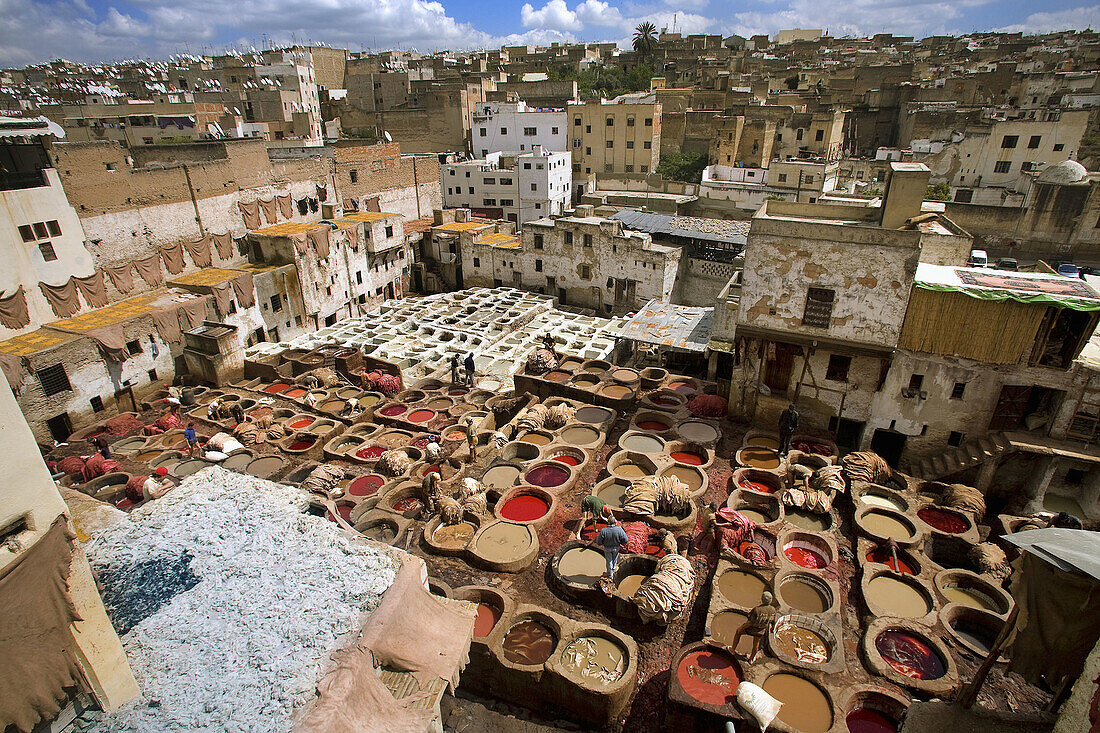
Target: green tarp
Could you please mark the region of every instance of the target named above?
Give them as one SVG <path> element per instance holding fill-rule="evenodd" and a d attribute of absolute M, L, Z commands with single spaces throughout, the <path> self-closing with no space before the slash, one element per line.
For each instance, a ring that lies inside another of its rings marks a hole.
<path fill-rule="evenodd" d="M 1015 291 L 988 289 L 976 289 L 936 283 L 930 283 L 917 281 L 913 284 L 920 289 L 944 292 L 956 292 L 982 300 L 1001 301 L 1010 300 L 1023 303 L 1042 304 L 1088 312 L 1095 311 L 1100 311 L 1100 300 L 1090 300 L 1066 296 L 1060 296 L 1041 293 L 1028 293 Z"/>

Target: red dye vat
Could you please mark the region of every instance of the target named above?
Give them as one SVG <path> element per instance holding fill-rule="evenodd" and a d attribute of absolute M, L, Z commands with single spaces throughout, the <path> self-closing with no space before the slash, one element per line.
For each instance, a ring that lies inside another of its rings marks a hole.
<path fill-rule="evenodd" d="M 680 401 L 674 398 L 667 396 L 657 396 L 651 397 L 651 401 L 655 404 L 662 406 L 676 406 L 680 404 Z"/>
<path fill-rule="evenodd" d="M 311 439 L 302 439 L 304 440 L 299 440 L 293 443 L 289 446 L 288 450 L 295 451 L 306 450 L 314 445 L 315 440 Z"/>
<path fill-rule="evenodd" d="M 703 457 L 695 453 L 684 451 L 680 451 L 671 453 L 671 458 L 675 461 L 682 464 L 698 466 L 702 465 L 704 461 Z"/>
<path fill-rule="evenodd" d="M 350 521 L 352 507 L 342 505 L 337 507 L 337 511 L 340 516 L 346 521 Z"/>
<path fill-rule="evenodd" d="M 440 466 L 434 465 L 429 467 L 425 470 L 425 474 L 432 473 L 441 474 Z"/>
<path fill-rule="evenodd" d="M 298 420 L 290 424 L 289 427 L 295 429 L 299 429 L 304 428 L 310 425 L 314 422 L 313 419 L 307 418 Z"/>
<path fill-rule="evenodd" d="M 897 565 L 895 566 L 892 553 L 888 549 L 882 548 L 876 548 L 867 554 L 866 559 L 868 561 L 886 565 L 896 572 L 903 574 L 915 575 L 915 569 L 904 560 L 899 552 Z"/>
<path fill-rule="evenodd" d="M 292 399 L 296 399 L 303 396 L 307 390 L 299 388 L 289 390 L 282 396 Z"/>
<path fill-rule="evenodd" d="M 416 510 L 422 507 L 422 502 L 418 499 L 414 497 L 409 497 L 396 502 L 393 506 L 394 510 L 398 512 L 404 512 Z"/>
<path fill-rule="evenodd" d="M 793 563 L 802 567 L 812 569 L 820 569 L 826 567 L 825 559 L 821 554 L 807 548 L 799 547 L 789 547 L 784 549 L 784 555 Z"/>
<path fill-rule="evenodd" d="M 896 723 L 877 711 L 866 708 L 858 708 L 853 710 L 846 716 L 845 720 L 849 733 L 897 733 L 898 728 Z"/>
<path fill-rule="evenodd" d="M 347 490 L 349 495 L 363 497 L 372 496 L 383 485 L 384 481 L 382 477 L 374 475 L 362 476 L 352 481 Z"/>
<path fill-rule="evenodd" d="M 407 418 L 410 422 L 419 423 L 424 423 L 430 421 L 435 416 L 435 412 L 431 410 L 420 409 L 412 412 Z"/>
<path fill-rule="evenodd" d="M 804 453 L 826 456 L 832 456 L 832 449 L 828 446 L 824 444 L 811 441 L 800 440 L 791 444 L 794 449 Z"/>
<path fill-rule="evenodd" d="M 534 468 L 525 475 L 528 482 L 534 485 L 542 487 L 553 487 L 558 486 L 566 482 L 569 477 L 569 470 L 548 464 Z"/>
<path fill-rule="evenodd" d="M 582 531 L 581 536 L 582 540 L 591 541 L 595 538 L 599 531 L 608 526 L 604 523 L 596 522 L 594 528 L 590 522 Z"/>
<path fill-rule="evenodd" d="M 552 458 L 552 460 L 568 465 L 573 466 L 579 465 L 580 461 L 575 457 L 571 455 L 565 454 L 561 454 Z"/>
<path fill-rule="evenodd" d="M 387 450 L 381 446 L 371 445 L 356 452 L 356 456 L 365 460 L 373 460 L 378 458 Z"/>
<path fill-rule="evenodd" d="M 689 384 L 680 381 L 669 383 L 668 388 L 676 392 L 683 394 L 692 394 L 696 392 L 696 389 Z"/>
<path fill-rule="evenodd" d="M 946 670 L 943 660 L 927 641 L 913 634 L 897 630 L 888 630 L 879 634 L 875 640 L 876 649 L 886 662 L 898 673 L 911 678 L 925 680 L 939 679 L 945 675 Z"/>
<path fill-rule="evenodd" d="M 536 520 L 546 515 L 549 509 L 549 505 L 542 497 L 526 494 L 521 494 L 509 499 L 500 510 L 503 518 L 514 521 L 521 522 Z"/>
<path fill-rule="evenodd" d="M 654 420 L 645 420 L 638 423 L 637 427 L 643 430 L 662 432 L 668 430 L 669 426 L 662 422 Z"/>
<path fill-rule="evenodd" d="M 929 525 L 940 531 L 951 534 L 960 534 L 969 530 L 969 524 L 961 517 L 952 513 L 933 507 L 924 507 L 917 512 L 920 519 Z"/>
<path fill-rule="evenodd" d="M 381 415 L 390 417 L 402 414 L 407 410 L 407 406 L 394 404 L 395 405 L 389 405 L 383 408 L 380 412 Z"/>
<path fill-rule="evenodd" d="M 477 638 L 486 638 L 499 620 L 501 615 L 501 611 L 491 604 L 483 603 L 477 605 L 477 615 L 474 626 L 474 636 Z"/>
<path fill-rule="evenodd" d="M 133 506 L 134 506 L 134 502 L 127 498 L 123 498 L 115 504 L 116 508 L 121 510 L 125 510 Z"/>
<path fill-rule="evenodd" d="M 751 490 L 761 493 L 770 494 L 776 492 L 776 487 L 762 482 L 747 480 L 741 480 L 738 484 L 739 488 Z"/>
<path fill-rule="evenodd" d="M 736 698 L 736 691 L 741 679 L 741 671 L 737 663 L 729 654 L 716 650 L 704 649 L 689 653 L 680 662 L 676 670 L 677 679 L 685 692 L 693 698 L 704 703 L 717 706 L 732 704 Z"/>
<path fill-rule="evenodd" d="M 277 383 L 271 385 L 264 389 L 264 392 L 272 394 L 275 394 L 283 392 L 289 389 L 290 385 L 283 383 Z"/>
<path fill-rule="evenodd" d="M 458 390 L 452 390 L 447 393 L 448 395 L 454 397 L 463 395 L 467 393 L 466 390 L 456 389 Z"/>

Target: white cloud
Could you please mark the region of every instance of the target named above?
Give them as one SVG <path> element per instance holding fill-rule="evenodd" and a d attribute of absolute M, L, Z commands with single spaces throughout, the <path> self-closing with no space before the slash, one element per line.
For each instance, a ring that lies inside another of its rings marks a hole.
<path fill-rule="evenodd" d="M 591 25 L 613 27 L 621 25 L 623 20 L 621 12 L 618 8 L 600 0 L 586 0 L 575 8 L 576 17 L 582 22 Z"/>
<path fill-rule="evenodd" d="M 525 3 L 521 9 L 521 22 L 525 27 L 532 28 L 552 29 L 564 31 L 569 30 L 578 31 L 582 29 L 583 25 L 578 19 L 577 14 L 569 9 L 564 0 L 549 0 L 545 6 L 536 11 L 530 3 Z"/>
<path fill-rule="evenodd" d="M 744 36 L 759 33 L 774 35 L 778 30 L 794 28 L 818 28 L 829 31 L 833 36 L 852 35 L 871 35 L 882 32 L 921 36 L 936 33 L 949 32 L 949 22 L 959 23 L 967 9 L 986 4 L 993 0 L 791 0 L 784 8 L 771 12 L 750 11 L 733 14 L 733 22 L 724 27 L 725 33 L 737 33 Z"/>
<path fill-rule="evenodd" d="M 1100 27 L 1100 6 L 1088 6 L 1052 12 L 1039 12 L 1031 14 L 1020 23 L 996 29 L 1005 32 L 1045 33 L 1071 29 L 1083 30 L 1087 27 L 1095 29 Z"/>

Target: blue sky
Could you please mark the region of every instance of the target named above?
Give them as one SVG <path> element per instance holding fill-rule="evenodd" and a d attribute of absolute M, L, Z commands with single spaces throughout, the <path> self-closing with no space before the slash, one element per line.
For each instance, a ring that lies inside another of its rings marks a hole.
<path fill-rule="evenodd" d="M 834 35 L 888 33 L 917 36 L 998 29 L 1038 32 L 1068 28 L 1100 27 L 1100 5 L 1085 5 L 1079 0 L 1051 0 L 1045 3 L 998 0 L 748 0 L 736 3 L 726 0 L 358 0 L 131 0 L 0 0 L 0 66 L 19 66 L 58 57 L 91 62 L 137 57 L 162 58 L 177 52 L 221 52 L 227 47 L 262 46 L 264 36 L 279 43 L 312 40 L 350 48 L 415 48 L 419 50 L 486 48 L 508 43 L 546 43 L 557 40 L 602 40 L 628 45 L 632 27 L 645 20 L 688 33 L 773 33 L 784 28 L 828 28 Z"/>

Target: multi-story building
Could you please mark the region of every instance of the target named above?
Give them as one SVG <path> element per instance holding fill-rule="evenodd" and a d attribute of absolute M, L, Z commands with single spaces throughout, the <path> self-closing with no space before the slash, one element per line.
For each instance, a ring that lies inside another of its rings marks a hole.
<path fill-rule="evenodd" d="M 819 159 L 808 159 L 772 160 L 767 168 L 737 167 L 726 165 L 710 165 L 704 170 L 700 186 L 700 193 L 713 200 L 728 200 L 734 202 L 741 208 L 755 210 L 767 199 L 773 198 L 813 204 L 824 194 L 835 190 L 838 176 L 839 162 Z"/>
<path fill-rule="evenodd" d="M 530 108 L 524 101 L 510 102 L 485 102 L 478 105 L 471 118 L 471 148 L 475 156 L 485 158 L 491 153 L 499 152 L 508 153 L 531 151 L 538 147 L 551 151 L 569 151 L 565 109 Z"/>
<path fill-rule="evenodd" d="M 491 153 L 484 159 L 448 164 L 441 167 L 441 181 L 443 204 L 445 208 L 468 208 L 485 217 L 501 219 L 521 224 L 545 217 L 561 215 L 569 203 L 572 177 L 569 152 L 550 152 L 537 145 L 534 150 L 516 154 Z"/>
<path fill-rule="evenodd" d="M 660 157 L 661 114 L 662 107 L 659 103 L 638 101 L 630 97 L 621 97 L 616 100 L 595 100 L 583 104 L 569 105 L 566 110 L 569 123 L 569 137 L 573 160 L 573 171 L 577 178 L 590 176 L 596 173 L 643 174 L 656 170 Z"/>

